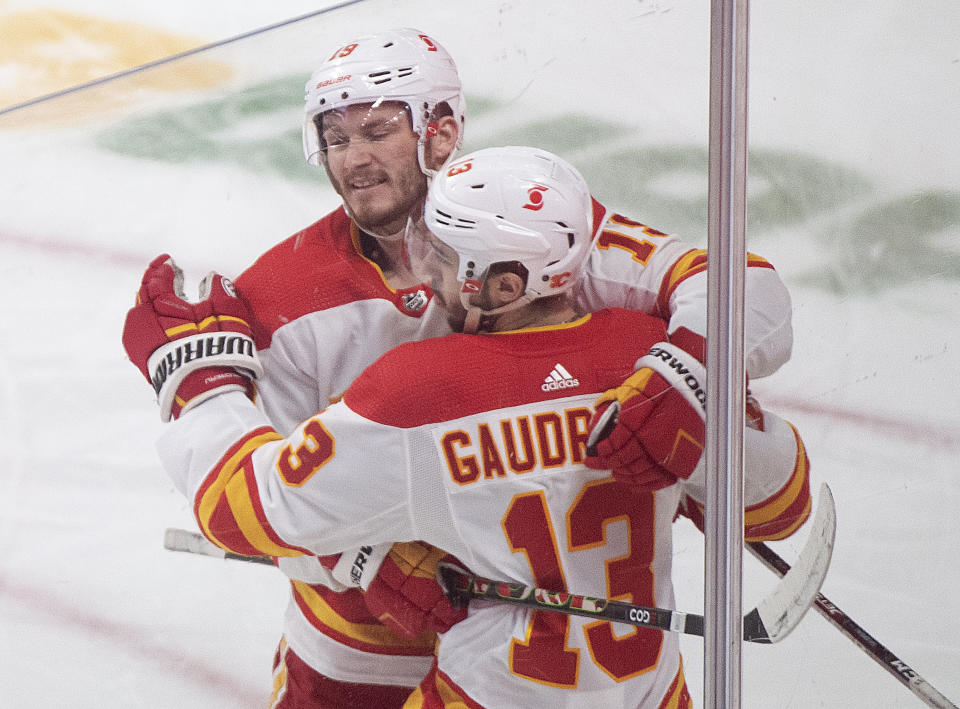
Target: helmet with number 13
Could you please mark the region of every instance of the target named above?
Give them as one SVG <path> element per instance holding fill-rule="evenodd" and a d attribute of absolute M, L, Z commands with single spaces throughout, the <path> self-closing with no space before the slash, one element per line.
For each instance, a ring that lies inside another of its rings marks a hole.
<path fill-rule="evenodd" d="M 561 158 L 543 150 L 518 145 L 478 150 L 455 161 L 432 180 L 425 206 L 423 222 L 408 225 L 407 248 L 425 277 L 430 277 L 449 310 L 455 287 L 460 305 L 467 311 L 463 331 L 474 331 L 482 317 L 497 315 L 541 299 L 566 293 L 579 281 L 591 251 L 592 242 L 590 190 L 578 170 Z M 487 281 L 507 269 L 523 280 L 522 296 L 504 304 L 498 302 Z"/>

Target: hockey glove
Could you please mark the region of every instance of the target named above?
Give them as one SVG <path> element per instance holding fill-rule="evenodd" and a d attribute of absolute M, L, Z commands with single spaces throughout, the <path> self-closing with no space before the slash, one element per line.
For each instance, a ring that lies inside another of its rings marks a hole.
<path fill-rule="evenodd" d="M 614 478 L 627 483 L 640 490 L 657 490 L 691 476 L 700 459 L 705 442 L 705 369 L 697 359 L 675 345 L 665 342 L 653 346 L 648 354 L 637 360 L 634 373 L 619 387 L 607 391 L 595 402 L 595 412 L 589 424 L 590 432 L 585 463 L 592 468 L 611 470 Z"/>
<path fill-rule="evenodd" d="M 123 345 L 130 359 L 152 385 L 157 396 L 163 422 L 176 418 L 189 408 L 223 391 L 238 390 L 253 394 L 252 379 L 263 373 L 250 331 L 248 307 L 236 296 L 232 283 L 218 274 L 211 273 L 200 283 L 200 301 L 194 304 L 185 300 L 182 289 L 183 274 L 170 257 L 164 254 L 153 260 L 144 274 L 134 307 L 127 314 L 123 332 Z"/>
<path fill-rule="evenodd" d="M 411 638 L 416 637 L 425 631 L 443 632 L 467 616 L 467 609 L 453 607 L 437 580 L 437 564 L 440 560 L 463 566 L 455 558 L 436 548 L 422 542 L 395 543 L 383 561 L 378 572 L 365 593 L 366 604 L 371 613 L 394 631 Z"/>

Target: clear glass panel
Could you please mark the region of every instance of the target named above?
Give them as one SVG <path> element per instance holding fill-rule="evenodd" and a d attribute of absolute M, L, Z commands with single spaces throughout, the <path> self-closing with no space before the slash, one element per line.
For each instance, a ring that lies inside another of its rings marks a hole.
<path fill-rule="evenodd" d="M 950 1 L 915 4 L 815 2 L 802 7 L 777 3 L 753 3 L 751 18 L 751 159 L 750 246 L 772 260 L 792 290 L 796 342 L 793 358 L 779 373 L 755 386 L 760 396 L 797 423 L 810 450 L 814 480 L 827 481 L 838 498 L 838 544 L 823 594 L 955 703 L 960 700 L 959 600 L 949 589 L 958 581 L 960 524 L 953 511 L 960 499 L 955 459 L 960 443 L 960 410 L 952 377 L 960 358 L 960 336 L 954 311 L 960 286 L 960 165 L 955 156 L 960 134 L 960 56 L 956 39 L 960 30 L 960 8 Z M 815 612 L 794 635 L 770 654 L 756 648 L 745 655 L 745 706 L 759 706 L 766 687 L 777 687 L 775 706 L 921 706 L 915 698 Z M 783 543 L 787 559 L 797 543 Z"/>
<path fill-rule="evenodd" d="M 0 115 L 0 274 L 0 425 L 6 433 L 0 456 L 0 683 L 12 706 L 264 706 L 286 595 L 283 579 L 261 568 L 172 554 L 160 547 L 164 527 L 193 527 L 191 509 L 162 473 L 152 447 L 161 425 L 154 420 L 152 395 L 124 356 L 118 336 L 145 263 L 167 251 L 185 267 L 190 288 L 209 269 L 236 274 L 269 246 L 320 217 L 340 203 L 321 171 L 304 165 L 300 144 L 302 87 L 314 65 L 342 40 L 365 30 L 414 25 L 436 36 L 457 59 L 468 99 L 467 150 L 494 144 L 534 144 L 560 153 L 581 168 L 598 199 L 632 217 L 705 245 L 709 23 L 707 3 L 610 0 L 581 3 L 474 1 L 467 10 L 456 4 L 370 0 Z M 752 384 L 761 401 L 798 425 L 810 452 L 814 489 L 825 480 L 836 494 L 839 520 L 836 554 L 823 594 L 953 701 L 960 701 L 960 622 L 956 456 L 960 443 L 956 379 L 960 333 L 953 311 L 960 289 L 960 53 L 960 10 L 955 2 L 816 3 L 755 3 L 751 11 L 749 247 L 774 263 L 794 296 L 794 357 L 779 373 Z M 792 637 L 780 645 L 744 647 L 744 707 L 906 707 L 920 701 L 813 610 Z M 689 522 L 675 524 L 677 604 L 683 611 L 702 608 L 702 538 Z M 772 587 L 776 578 L 747 555 L 744 573 L 745 610 Z M 683 638 L 687 677 L 698 706 L 702 683 L 702 643 Z M 39 60 L 52 48 L 20 28 L 31 69 L 49 75 L 57 65 Z M 33 81 L 41 94 L 52 86 L 9 63 L 0 69 L 3 86 Z M 772 546 L 789 562 L 807 537 L 804 531 Z M 70 51 L 92 65 L 101 45 L 90 35 Z M 111 36 L 136 45 L 156 38 L 143 27 Z M 161 56 L 188 48 L 161 44 Z"/>

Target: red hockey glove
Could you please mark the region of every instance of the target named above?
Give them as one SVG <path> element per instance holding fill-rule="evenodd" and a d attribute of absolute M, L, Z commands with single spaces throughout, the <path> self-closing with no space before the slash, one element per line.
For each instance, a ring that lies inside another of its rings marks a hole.
<path fill-rule="evenodd" d="M 437 580 L 437 563 L 442 560 L 460 565 L 456 559 L 441 550 L 421 542 L 395 543 L 383 561 L 378 572 L 365 593 L 366 604 L 371 613 L 396 632 L 412 638 L 426 631 L 443 632 L 467 616 L 467 608 L 457 609 L 453 607 Z"/>
<path fill-rule="evenodd" d="M 607 391 L 595 402 L 595 412 L 590 422 L 590 434 L 585 462 L 589 467 L 611 470 L 614 477 L 642 490 L 656 490 L 672 484 L 679 478 L 686 479 L 692 474 L 700 459 L 705 442 L 705 369 L 697 359 L 675 345 L 664 342 L 653 346 L 648 354 L 638 360 L 634 372 L 621 386 Z"/>
<path fill-rule="evenodd" d="M 144 274 L 134 307 L 127 314 L 123 332 L 123 345 L 131 361 L 137 366 L 154 388 L 157 395 L 163 422 L 175 418 L 189 408 L 222 391 L 241 390 L 252 396 L 253 388 L 252 379 L 262 374 L 248 323 L 250 319 L 247 307 L 236 295 L 232 283 L 218 274 L 210 273 L 200 285 L 200 301 L 194 304 L 185 300 L 182 289 L 183 274 L 170 257 L 164 254 L 153 260 Z"/>

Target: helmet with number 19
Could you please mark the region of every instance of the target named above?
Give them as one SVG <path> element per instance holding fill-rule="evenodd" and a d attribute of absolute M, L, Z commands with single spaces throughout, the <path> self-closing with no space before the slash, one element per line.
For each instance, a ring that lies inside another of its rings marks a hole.
<path fill-rule="evenodd" d="M 479 317 L 504 312 L 538 299 L 565 293 L 578 283 L 590 254 L 593 238 L 591 223 L 592 206 L 588 186 L 579 172 L 567 161 L 544 150 L 527 147 L 513 146 L 479 150 L 460 158 L 432 179 L 424 209 L 423 224 L 433 237 L 420 233 L 418 238 L 407 238 L 412 258 L 420 257 L 426 270 L 447 252 L 447 262 L 456 259 L 456 272 L 461 304 L 468 310 L 467 323 L 476 322 Z M 474 294 L 482 294 L 485 278 L 509 268 L 525 279 L 525 292 L 521 298 L 505 306 L 485 309 Z"/>
<path fill-rule="evenodd" d="M 435 39 L 415 29 L 403 28 L 358 37 L 335 51 L 311 76 L 306 86 L 303 144 L 307 162 L 314 165 L 324 165 L 326 148 L 322 133 L 322 121 L 324 113 L 357 104 L 368 103 L 375 106 L 387 101 L 402 102 L 408 108 L 413 129 L 418 136 L 418 158 L 421 171 L 429 177 L 434 173 L 425 162 L 424 144 L 440 116 L 451 115 L 457 120 L 458 134 L 455 151 L 462 146 L 465 117 L 465 101 L 457 68 L 451 56 Z"/>

